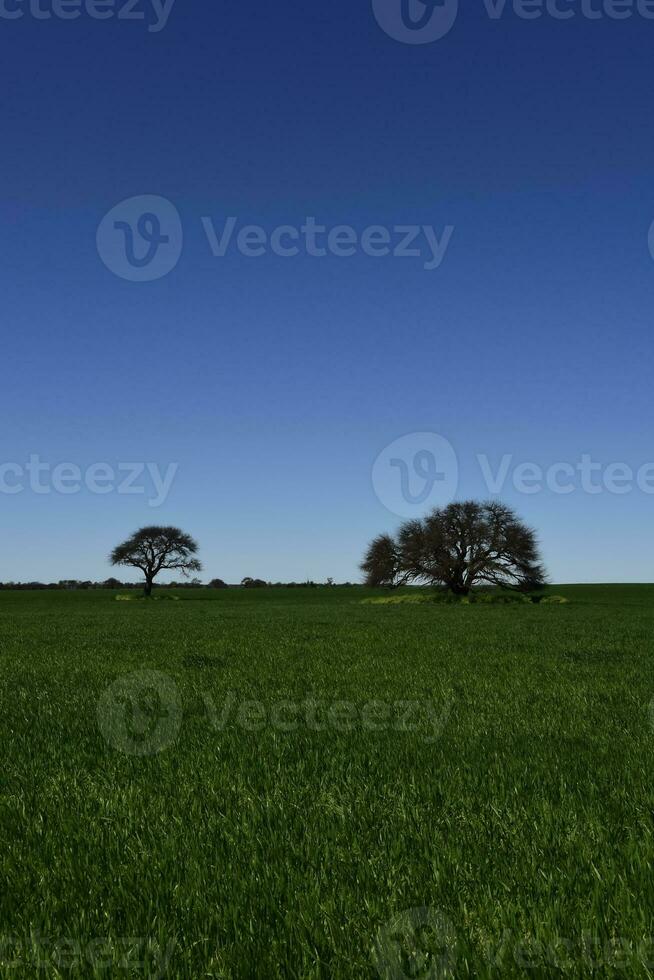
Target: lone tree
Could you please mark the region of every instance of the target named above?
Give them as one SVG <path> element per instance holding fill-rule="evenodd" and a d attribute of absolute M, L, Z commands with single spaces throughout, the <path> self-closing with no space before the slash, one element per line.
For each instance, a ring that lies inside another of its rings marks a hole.
<path fill-rule="evenodd" d="M 473 586 L 483 583 L 526 592 L 541 588 L 546 584 L 546 575 L 540 559 L 535 532 L 524 524 L 509 507 L 497 502 L 480 503 L 473 501 L 452 503 L 420 519 L 410 520 L 401 525 L 396 535 L 381 534 L 370 543 L 361 566 L 366 576 L 366 585 L 396 587 L 404 584 L 418 582 L 444 586 L 457 596 L 466 596 Z"/>
<path fill-rule="evenodd" d="M 202 564 L 194 557 L 198 550 L 198 545 L 191 536 L 172 526 L 148 526 L 138 530 L 128 539 L 114 549 L 109 557 L 110 564 L 131 566 L 141 570 L 145 578 L 145 597 L 151 596 L 154 579 L 163 570 L 181 570 L 184 576 L 201 570 Z"/>

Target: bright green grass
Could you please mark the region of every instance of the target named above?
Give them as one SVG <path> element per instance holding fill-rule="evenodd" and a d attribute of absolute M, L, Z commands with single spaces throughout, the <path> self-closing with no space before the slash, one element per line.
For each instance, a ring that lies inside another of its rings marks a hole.
<path fill-rule="evenodd" d="M 555 587 L 572 601 L 560 606 L 369 605 L 362 589 L 180 592 L 181 602 L 114 602 L 111 592 L 0 593 L 0 843 L 0 977 L 376 977 L 415 977 L 592 976 L 591 955 L 599 962 L 596 977 L 654 976 L 654 736 L 651 725 L 654 586 Z M 132 707 L 111 683 L 143 668 L 164 673 L 180 707 L 145 696 Z M 408 730 L 401 730 L 399 700 L 418 702 Z M 293 707 L 279 700 L 293 701 L 303 720 L 295 730 L 281 730 Z M 420 935 L 417 909 L 432 909 L 432 928 Z M 404 959 L 399 955 L 393 935 L 405 931 Z M 171 743 L 148 755 L 133 755 L 168 739 Z M 431 960 L 413 962 L 421 942 Z M 321 702 L 313 717 L 306 703 L 310 696 Z M 232 709 L 223 728 L 218 723 L 225 704 Z M 121 732 L 132 754 L 118 748 Z"/>

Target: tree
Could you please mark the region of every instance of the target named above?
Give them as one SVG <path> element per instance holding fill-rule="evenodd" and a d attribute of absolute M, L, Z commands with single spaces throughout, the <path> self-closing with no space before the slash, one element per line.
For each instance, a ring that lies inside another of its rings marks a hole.
<path fill-rule="evenodd" d="M 466 501 L 450 504 L 442 509 L 436 509 L 423 518 L 406 521 L 394 537 L 383 533 L 370 543 L 361 566 L 368 585 L 396 587 L 408 583 L 426 583 L 444 586 L 457 596 L 466 596 L 475 584 L 487 584 L 528 592 L 545 586 L 546 577 L 540 558 L 535 533 L 507 506 L 497 502 L 482 503 Z"/>
<path fill-rule="evenodd" d="M 110 564 L 131 566 L 142 570 L 145 580 L 145 597 L 151 596 L 154 579 L 163 570 L 181 570 L 184 576 L 202 569 L 201 563 L 194 557 L 199 547 L 193 538 L 176 527 L 168 526 L 148 526 L 140 529 L 124 542 L 115 548 L 109 557 Z"/>
<path fill-rule="evenodd" d="M 218 578 L 213 578 L 209 583 L 209 587 L 216 589 L 225 589 L 229 587 L 222 579 Z"/>

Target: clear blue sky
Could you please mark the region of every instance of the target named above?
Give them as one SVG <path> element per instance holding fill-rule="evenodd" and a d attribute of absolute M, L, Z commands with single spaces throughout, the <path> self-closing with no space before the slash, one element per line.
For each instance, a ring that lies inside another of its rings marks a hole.
<path fill-rule="evenodd" d="M 495 469 L 504 454 L 544 467 L 589 456 L 603 465 L 652 463 L 652 321 L 654 274 L 647 233 L 654 218 L 654 130 L 652 123 L 654 20 L 522 19 L 509 8 L 494 21 L 480 3 L 466 3 L 447 37 L 422 45 L 400 43 L 379 28 L 369 0 L 254 4 L 178 0 L 163 31 L 149 32 L 144 21 L 37 19 L 26 6 L 19 20 L 0 19 L 0 62 L 4 85 L 2 185 L 3 338 L 0 365 L 3 464 L 24 465 L 32 454 L 49 464 L 179 463 L 179 470 L 163 506 L 149 507 L 147 494 L 0 492 L 0 579 L 106 578 L 108 550 L 140 524 L 176 522 L 199 539 L 206 578 L 353 579 L 367 539 L 399 522 L 376 495 L 370 478 L 374 460 L 390 442 L 408 433 L 434 431 L 452 443 L 459 461 L 458 497 L 488 496 L 475 456 L 486 453 Z M 654 497 L 635 486 L 629 493 L 520 493 L 509 479 L 500 494 L 537 528 L 554 581 L 651 581 Z M 352 256 L 211 255 L 201 218 L 210 216 L 218 229 L 231 214 L 242 224 L 300 226 L 309 215 L 328 226 L 454 225 L 444 260 L 430 272 L 415 258 Z M 115 204 L 137 195 L 160 195 L 176 206 L 183 226 L 183 251 L 172 272 L 153 282 L 127 282 L 102 263 L 95 244 L 98 224 Z"/>

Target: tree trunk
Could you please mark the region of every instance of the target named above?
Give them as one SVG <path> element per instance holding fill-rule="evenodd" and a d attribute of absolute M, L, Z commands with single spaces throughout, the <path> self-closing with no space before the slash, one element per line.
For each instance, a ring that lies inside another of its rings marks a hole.
<path fill-rule="evenodd" d="M 144 590 L 144 596 L 148 598 L 151 597 L 152 591 L 152 579 L 146 578 Z"/>

